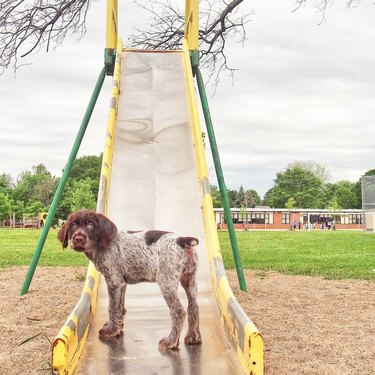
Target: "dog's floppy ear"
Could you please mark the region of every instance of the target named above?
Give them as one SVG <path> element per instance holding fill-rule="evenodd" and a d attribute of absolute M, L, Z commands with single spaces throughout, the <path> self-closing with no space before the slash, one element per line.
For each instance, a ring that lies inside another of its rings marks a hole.
<path fill-rule="evenodd" d="M 64 248 L 68 247 L 68 235 L 69 221 L 66 221 L 60 229 L 57 236 L 58 240 L 62 243 L 62 247 Z"/>
<path fill-rule="evenodd" d="M 101 214 L 97 214 L 99 229 L 98 227 L 99 235 L 99 248 L 103 250 L 108 250 L 110 246 L 111 241 L 113 240 L 117 233 L 117 228 L 115 224 L 110 220 L 108 218 Z"/>

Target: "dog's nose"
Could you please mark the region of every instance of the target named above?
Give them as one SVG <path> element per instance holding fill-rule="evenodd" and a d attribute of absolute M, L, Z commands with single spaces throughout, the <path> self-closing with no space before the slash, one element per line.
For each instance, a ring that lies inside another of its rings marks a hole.
<path fill-rule="evenodd" d="M 76 244 L 82 244 L 86 242 L 87 236 L 83 233 L 78 233 L 74 235 L 73 240 Z"/>

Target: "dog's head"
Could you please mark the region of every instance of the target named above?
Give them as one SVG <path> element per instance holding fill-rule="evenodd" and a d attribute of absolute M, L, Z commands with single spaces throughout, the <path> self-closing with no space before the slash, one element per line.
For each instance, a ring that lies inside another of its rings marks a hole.
<path fill-rule="evenodd" d="M 60 229 L 58 233 L 58 239 L 62 244 L 63 248 L 68 247 L 69 241 L 72 249 L 79 251 L 87 252 L 94 249 L 107 250 L 110 246 L 110 244 L 116 235 L 117 231 L 115 224 L 103 215 L 90 210 L 83 210 L 72 213 L 68 218 L 68 219 Z"/>

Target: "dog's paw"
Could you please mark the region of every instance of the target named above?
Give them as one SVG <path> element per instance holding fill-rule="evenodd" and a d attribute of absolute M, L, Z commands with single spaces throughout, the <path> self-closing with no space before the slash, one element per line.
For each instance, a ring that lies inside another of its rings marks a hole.
<path fill-rule="evenodd" d="M 164 352 L 169 349 L 177 349 L 179 345 L 179 340 L 178 338 L 174 340 L 168 337 L 164 338 L 159 341 L 159 351 Z"/>
<path fill-rule="evenodd" d="M 108 322 L 104 324 L 103 328 L 99 330 L 99 338 L 103 340 L 109 339 L 118 336 L 122 331 L 122 326 L 118 327 Z"/>
<path fill-rule="evenodd" d="M 195 329 L 195 330 L 188 331 L 188 332 L 184 340 L 185 344 L 190 345 L 198 345 L 202 343 L 201 335 L 199 329 Z"/>

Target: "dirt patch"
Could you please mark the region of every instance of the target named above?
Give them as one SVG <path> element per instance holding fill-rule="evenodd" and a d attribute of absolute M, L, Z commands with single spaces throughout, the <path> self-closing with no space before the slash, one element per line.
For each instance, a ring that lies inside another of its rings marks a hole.
<path fill-rule="evenodd" d="M 234 272 L 229 272 L 228 277 L 238 301 L 263 334 L 265 342 L 265 353 L 266 375 L 296 374 L 301 375 L 375 375 L 375 282 L 352 280 L 333 281 L 315 277 L 293 276 L 276 273 L 258 274 L 246 271 L 245 275 L 249 293 L 241 292 L 238 287 L 237 276 Z"/>
<path fill-rule="evenodd" d="M 313 277 L 292 276 L 275 273 L 256 274 L 245 271 L 249 292 L 245 294 L 239 290 L 236 273 L 232 271 L 227 275 L 234 292 L 241 305 L 256 324 L 263 335 L 266 343 L 265 352 L 266 374 L 271 375 L 354 375 L 375 375 L 375 282 L 351 280 L 333 281 Z M 23 374 L 38 375 L 49 372 L 50 352 L 50 345 L 45 336 L 53 340 L 80 296 L 86 269 L 78 267 L 72 268 L 55 267 L 51 268 L 37 268 L 29 293 L 21 297 L 19 293 L 27 271 L 26 267 L 8 269 L 0 272 L 1 297 L 0 314 L 1 343 L 0 348 L 0 374 L 14 375 Z M 20 346 L 16 346 L 28 338 L 43 333 L 37 338 Z"/>
<path fill-rule="evenodd" d="M 0 309 L 0 328 L 1 332 L 0 343 L 0 374 L 13 375 L 19 374 L 38 375 L 51 373 L 51 368 L 49 364 L 51 360 L 51 346 L 48 340 L 53 341 L 59 330 L 64 323 L 81 295 L 86 269 L 85 267 L 68 268 L 64 267 L 57 267 L 37 268 L 28 293 L 23 296 L 19 295 L 22 286 L 28 269 L 27 266 L 0 271 L 1 298 Z M 16 346 L 25 340 L 37 334 L 42 335 L 20 346 Z"/>

